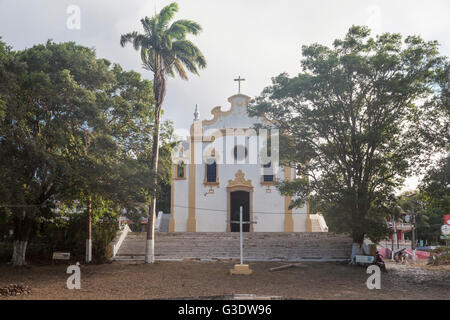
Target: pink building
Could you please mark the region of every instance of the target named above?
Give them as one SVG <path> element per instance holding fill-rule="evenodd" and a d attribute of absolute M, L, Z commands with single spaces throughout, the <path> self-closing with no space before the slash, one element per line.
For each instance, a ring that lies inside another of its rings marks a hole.
<path fill-rule="evenodd" d="M 405 234 L 412 231 L 412 225 L 406 212 L 401 212 L 401 217 L 394 222 L 389 216 L 386 220 L 391 232 L 390 233 L 387 239 L 380 242 L 384 247 L 392 247 L 392 243 L 394 243 L 394 249 L 411 248 L 411 240 L 405 240 Z"/>

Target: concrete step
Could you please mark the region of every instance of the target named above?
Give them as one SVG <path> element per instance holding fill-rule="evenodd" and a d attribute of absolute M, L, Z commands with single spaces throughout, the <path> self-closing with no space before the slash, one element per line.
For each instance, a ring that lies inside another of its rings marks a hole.
<path fill-rule="evenodd" d="M 352 242 L 349 237 L 330 233 L 316 232 L 318 233 L 244 233 L 244 258 L 249 261 L 313 261 L 324 260 L 331 261 L 346 260 L 350 255 Z M 239 233 L 214 233 L 210 232 L 196 233 L 179 232 L 175 233 L 163 233 L 155 232 L 155 260 L 205 259 L 209 260 L 226 259 L 239 259 Z M 126 262 L 143 260 L 146 246 L 146 233 L 131 232 L 127 236 L 114 260 Z"/>

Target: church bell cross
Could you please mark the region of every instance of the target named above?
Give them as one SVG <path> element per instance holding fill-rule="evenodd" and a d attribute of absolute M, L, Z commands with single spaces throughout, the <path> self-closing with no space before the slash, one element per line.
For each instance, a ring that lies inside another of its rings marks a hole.
<path fill-rule="evenodd" d="M 234 81 L 238 81 L 238 94 L 242 93 L 240 91 L 241 81 L 245 81 L 245 79 L 244 79 L 239 76 L 236 80 L 235 78 Z"/>

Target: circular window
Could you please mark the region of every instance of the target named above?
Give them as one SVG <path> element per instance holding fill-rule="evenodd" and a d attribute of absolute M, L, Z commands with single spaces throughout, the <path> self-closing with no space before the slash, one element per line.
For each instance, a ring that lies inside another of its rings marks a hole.
<path fill-rule="evenodd" d="M 246 159 L 248 155 L 248 151 L 246 147 L 241 145 L 237 145 L 239 146 L 235 146 L 233 151 L 234 157 L 237 160 L 242 160 Z"/>

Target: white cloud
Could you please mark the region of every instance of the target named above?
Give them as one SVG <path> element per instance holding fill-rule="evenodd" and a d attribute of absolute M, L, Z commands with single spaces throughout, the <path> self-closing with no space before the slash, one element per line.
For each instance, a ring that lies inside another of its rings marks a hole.
<path fill-rule="evenodd" d="M 376 5 L 371 5 L 366 8 L 366 13 L 368 17 L 366 21 L 366 25 L 370 27 L 373 32 L 373 33 L 377 34 L 378 33 L 383 32 L 382 27 L 382 16 L 380 7 Z"/>
<path fill-rule="evenodd" d="M 173 120 L 177 128 L 189 128 L 195 104 L 199 104 L 202 119 L 209 118 L 211 109 L 219 104 L 228 109 L 227 97 L 237 92 L 237 86 L 233 79 L 239 75 L 247 79 L 242 86 L 242 92 L 251 96 L 258 95 L 264 87 L 270 84 L 270 78 L 284 72 L 294 75 L 300 72 L 301 46 L 316 42 L 331 46 L 334 39 L 343 37 L 351 25 L 367 24 L 377 32 L 399 32 L 405 35 L 419 34 L 428 40 L 439 40 L 442 44 L 441 52 L 450 57 L 450 44 L 448 34 L 450 27 L 450 1 L 442 0 L 425 1 L 419 0 L 373 1 L 343 0 L 290 1 L 286 0 L 230 0 L 226 1 L 212 0 L 178 0 L 179 10 L 175 18 L 188 18 L 199 22 L 204 30 L 201 35 L 193 39 L 205 54 L 209 67 L 201 73 L 200 77 L 192 76 L 188 82 L 177 79 L 169 79 L 165 106 L 165 118 Z M 127 69 L 137 70 L 146 78 L 152 78 L 151 73 L 142 69 L 138 53 L 130 47 L 121 48 L 119 44 L 120 35 L 133 30 L 141 31 L 140 20 L 145 15 L 151 16 L 173 0 L 129 0 L 125 1 L 89 0 L 0 0 L 0 36 L 18 50 L 43 42 L 50 38 L 56 41 L 75 41 L 83 45 L 96 48 L 98 56 L 119 63 Z M 66 26 L 67 15 L 66 10 L 69 5 L 78 5 L 81 10 L 81 30 L 68 30 Z"/>

